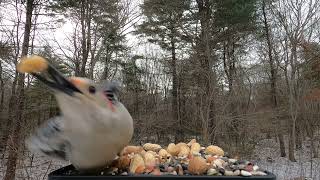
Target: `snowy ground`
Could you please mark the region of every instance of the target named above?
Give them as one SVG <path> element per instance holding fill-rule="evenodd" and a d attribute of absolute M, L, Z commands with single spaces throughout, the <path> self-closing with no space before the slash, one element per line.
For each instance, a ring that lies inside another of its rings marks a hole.
<path fill-rule="evenodd" d="M 303 148 L 296 152 L 296 156 L 297 162 L 290 162 L 287 158 L 283 158 L 279 156 L 279 148 L 278 144 L 273 140 L 269 139 L 260 142 L 256 147 L 253 157 L 254 161 L 262 168 L 276 174 L 278 180 L 320 180 L 320 158 L 315 159 L 311 159 L 310 154 L 310 150 L 308 142 L 304 143 Z M 45 180 L 49 172 L 64 166 L 68 164 L 68 162 L 58 161 L 53 161 L 46 158 L 42 156 L 34 156 L 32 160 L 32 155 L 27 154 L 25 160 L 20 162 L 17 171 L 16 179 L 19 180 Z M 2 179 L 4 175 L 5 169 L 3 160 L 0 163 L 0 179 Z"/>
<path fill-rule="evenodd" d="M 267 139 L 262 141 L 256 146 L 254 154 L 254 158 L 256 163 L 262 168 L 269 171 L 277 175 L 277 179 L 282 180 L 302 180 L 306 179 L 311 180 L 320 180 L 320 158 L 311 158 L 310 146 L 310 142 L 306 141 L 303 145 L 302 149 L 295 152 L 295 155 L 297 162 L 291 162 L 286 158 L 280 157 L 280 149 L 278 143 L 271 139 Z"/>
<path fill-rule="evenodd" d="M 46 180 L 49 172 L 50 173 L 52 171 L 67 165 L 70 163 L 62 161 L 48 159 L 44 156 L 37 155 L 33 156 L 29 154 L 27 154 L 25 159 L 23 161 L 19 161 L 19 163 L 16 172 L 16 180 Z M 3 179 L 5 172 L 5 162 L 1 161 L 0 164 L 0 179 Z"/>

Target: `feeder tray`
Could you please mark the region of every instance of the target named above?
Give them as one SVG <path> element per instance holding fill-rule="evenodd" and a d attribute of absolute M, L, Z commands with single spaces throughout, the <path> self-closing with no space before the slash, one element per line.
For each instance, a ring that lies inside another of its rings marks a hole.
<path fill-rule="evenodd" d="M 194 180 L 198 179 L 205 180 L 215 180 L 219 179 L 226 180 L 276 180 L 276 176 L 273 174 L 269 172 L 264 172 L 268 174 L 265 176 L 252 176 L 248 177 L 238 176 L 211 176 L 203 175 L 199 176 L 191 175 L 186 176 L 168 175 L 155 176 L 153 175 L 126 175 L 128 176 L 120 175 L 113 176 L 111 175 L 82 175 L 74 173 L 75 172 L 75 168 L 71 165 L 64 167 L 52 172 L 48 175 L 48 180 L 124 180 L 128 179 L 137 180 L 149 180 L 147 179 L 154 180 L 173 180 L 178 179 L 183 180 L 181 179 Z"/>

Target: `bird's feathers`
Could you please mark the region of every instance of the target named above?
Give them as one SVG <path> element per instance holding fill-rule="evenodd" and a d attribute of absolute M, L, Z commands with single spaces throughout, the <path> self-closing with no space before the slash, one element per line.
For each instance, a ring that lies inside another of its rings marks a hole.
<path fill-rule="evenodd" d="M 35 134 L 27 142 L 29 149 L 34 152 L 41 152 L 50 156 L 69 160 L 78 169 L 89 169 L 102 167 L 112 162 L 118 153 L 124 146 L 128 144 L 132 137 L 133 133 L 133 123 L 131 115 L 123 105 L 117 99 L 118 86 L 114 83 L 110 82 L 97 85 L 88 81 L 84 81 L 84 87 L 76 87 L 83 93 L 75 93 L 71 96 L 62 92 L 56 92 L 55 95 L 62 115 L 48 121 L 37 130 Z M 96 91 L 92 92 L 87 88 L 91 86 L 97 87 Z"/>
<path fill-rule="evenodd" d="M 102 83 L 102 87 L 101 87 L 104 93 L 104 94 L 112 104 L 115 104 L 118 100 L 118 95 L 120 91 L 120 86 L 118 82 L 112 81 L 106 81 Z"/>
<path fill-rule="evenodd" d="M 67 140 L 65 138 L 64 140 L 63 131 L 63 122 L 62 117 L 58 116 L 51 119 L 50 119 L 39 128 L 37 130 L 35 134 L 26 140 L 26 144 L 30 150 L 34 151 L 35 152 L 43 153 L 52 157 L 53 157 L 66 160 L 68 159 L 68 154 L 70 150 L 70 146 Z"/>

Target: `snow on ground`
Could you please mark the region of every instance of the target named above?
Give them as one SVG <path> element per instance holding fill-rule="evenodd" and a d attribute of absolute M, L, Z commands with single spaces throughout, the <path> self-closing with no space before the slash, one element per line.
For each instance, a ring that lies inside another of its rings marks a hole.
<path fill-rule="evenodd" d="M 271 139 L 267 139 L 262 141 L 256 146 L 253 158 L 256 163 L 262 168 L 275 174 L 278 180 L 292 180 L 296 178 L 300 180 L 304 179 L 313 180 L 320 180 L 320 158 L 311 158 L 310 145 L 308 141 L 304 143 L 301 149 L 295 152 L 295 157 L 298 162 L 292 162 L 285 158 L 280 156 L 280 152 L 279 143 L 278 143 Z"/>
<path fill-rule="evenodd" d="M 56 160 L 52 160 L 42 155 L 35 155 L 33 156 L 29 154 L 26 154 L 26 158 L 22 161 L 19 161 L 18 166 L 16 172 L 16 180 L 46 180 L 48 176 L 49 173 L 53 171 L 69 164 L 68 162 Z M 3 179 L 5 172 L 5 162 L 2 160 L 0 160 L 0 179 Z"/>
<path fill-rule="evenodd" d="M 277 175 L 277 180 L 302 180 L 306 179 L 311 180 L 320 180 L 320 158 L 314 159 L 316 158 L 311 159 L 310 152 L 310 145 L 307 140 L 303 145 L 302 149 L 296 152 L 296 156 L 297 162 L 292 162 L 285 158 L 279 156 L 279 147 L 278 143 L 271 139 L 267 139 L 260 142 L 256 147 L 252 158 L 254 162 L 258 164 L 260 168 L 267 170 Z M 20 161 L 17 171 L 16 178 L 18 180 L 43 180 L 47 179 L 47 175 L 52 171 L 62 167 L 69 164 L 68 162 L 53 160 L 51 160 L 43 156 L 37 155 L 33 156 L 29 154 L 25 154 L 26 158 L 22 161 Z M 0 159 L 0 179 L 4 179 L 3 178 L 5 171 L 5 162 Z"/>

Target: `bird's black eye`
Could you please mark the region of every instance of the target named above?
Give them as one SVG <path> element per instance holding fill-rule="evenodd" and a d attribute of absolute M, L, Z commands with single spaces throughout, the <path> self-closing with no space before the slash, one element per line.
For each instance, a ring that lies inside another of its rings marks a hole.
<path fill-rule="evenodd" d="M 93 86 L 89 86 L 89 88 L 88 89 L 91 94 L 94 94 L 96 92 L 96 88 Z"/>

